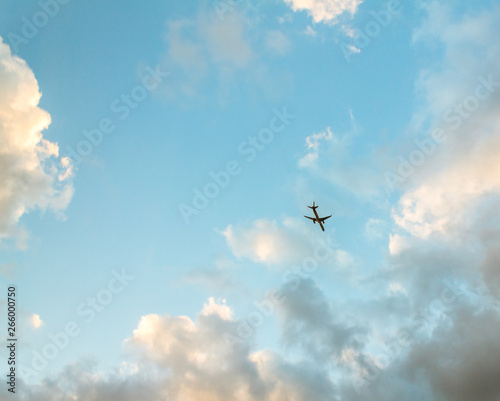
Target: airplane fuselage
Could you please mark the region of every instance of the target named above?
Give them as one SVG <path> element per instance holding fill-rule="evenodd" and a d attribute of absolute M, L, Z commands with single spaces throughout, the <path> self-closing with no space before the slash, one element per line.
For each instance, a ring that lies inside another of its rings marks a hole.
<path fill-rule="evenodd" d="M 320 226 L 323 232 L 324 230 L 325 232 L 324 227 L 322 223 L 318 214 L 317 213 L 316 208 L 314 208 L 313 211 L 315 216 L 315 220 Z"/>

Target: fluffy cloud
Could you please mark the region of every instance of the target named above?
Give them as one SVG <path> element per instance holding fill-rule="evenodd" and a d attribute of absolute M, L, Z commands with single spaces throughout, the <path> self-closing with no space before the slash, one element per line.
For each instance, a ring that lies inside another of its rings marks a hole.
<path fill-rule="evenodd" d="M 286 266 L 306 264 L 308 259 L 315 258 L 320 262 L 324 261 L 329 265 L 341 270 L 353 267 L 354 261 L 351 255 L 334 244 L 332 238 L 318 235 L 317 227 L 314 227 L 306 222 L 293 218 L 286 218 L 281 224 L 277 222 L 263 219 L 254 221 L 248 227 L 234 227 L 230 225 L 222 233 L 226 239 L 228 246 L 236 257 L 249 259 L 255 262 L 271 266 Z M 322 256 L 327 253 L 327 260 Z"/>
<path fill-rule="evenodd" d="M 422 42 L 428 40 L 438 41 L 446 48 L 442 61 L 421 75 L 417 83 L 417 88 L 422 99 L 422 106 L 415 114 L 413 120 L 417 129 L 428 124 L 436 129 L 442 129 L 446 139 L 442 144 L 435 144 L 436 149 L 412 175 L 415 185 L 402 196 L 394 215 L 396 223 L 411 234 L 423 238 L 435 233 L 447 235 L 459 232 L 461 228 L 470 224 L 468 213 L 480 206 L 481 200 L 500 192 L 500 119 L 498 112 L 500 101 L 500 76 L 497 72 L 500 61 L 500 44 L 490 39 L 500 35 L 498 20 L 500 16 L 500 7 L 496 7 L 473 18 L 466 17 L 456 21 L 450 19 L 451 11 L 435 2 L 429 2 L 425 7 L 429 16 L 422 28 L 415 35 L 415 40 Z"/>
<path fill-rule="evenodd" d="M 486 310 L 478 313 L 468 308 L 455 310 L 452 327 L 441 326 L 436 330 L 431 340 L 416 346 L 404 364 L 409 378 L 419 372 L 423 372 L 430 384 L 436 399 L 459 401 L 465 401 L 473 399 L 488 401 L 497 400 L 500 394 L 500 384 L 497 379 L 500 374 L 500 344 L 496 335 L 500 327 L 500 321 L 497 310 Z"/>
<path fill-rule="evenodd" d="M 252 352 L 249 343 L 243 341 L 234 343 L 228 342 L 228 337 L 236 331 L 238 323 L 230 317 L 232 313 L 227 305 L 210 299 L 195 321 L 183 316 L 177 317 L 152 315 L 144 316 L 127 344 L 147 362 L 151 362 L 169 372 L 165 380 L 167 384 L 169 399 L 187 401 L 203 399 L 218 400 L 236 399 L 244 401 L 263 400 L 276 401 L 282 398 L 299 401 L 313 399 L 326 399 L 332 388 L 328 376 L 316 368 L 289 363 L 277 354 L 268 350 Z"/>
<path fill-rule="evenodd" d="M 50 115 L 38 107 L 41 95 L 34 74 L 23 60 L 11 54 L 10 48 L 0 39 L 0 138 L 2 145 L 0 153 L 0 186 L 2 190 L 0 196 L 0 239 L 24 232 L 17 226 L 21 217 L 30 210 L 37 208 L 43 210 L 50 209 L 60 214 L 67 206 L 73 194 L 73 187 L 70 180 L 72 167 L 68 158 L 58 159 L 58 145 L 43 138 L 42 133 L 50 124 Z"/>
<path fill-rule="evenodd" d="M 354 15 L 358 7 L 362 2 L 364 0 L 284 0 L 286 4 L 290 6 L 293 11 L 305 11 L 312 17 L 314 22 L 317 23 L 324 22 L 322 23 L 334 24 L 338 22 L 338 18 L 344 13 L 346 12 Z"/>
<path fill-rule="evenodd" d="M 397 352 L 399 356 L 389 366 L 371 373 L 364 381 L 342 386 L 341 394 L 347 399 L 356 399 L 362 401 L 395 401 L 401 399 L 432 399 L 438 401 L 463 401 L 477 399 L 488 401 L 498 400 L 500 389 L 497 378 L 500 373 L 499 353 L 500 347 L 495 335 L 499 328 L 500 320 L 496 311 L 489 309 L 476 313 L 469 307 L 465 306 L 454 309 L 451 314 L 451 319 L 438 325 L 433 332 L 432 337 L 420 340 L 411 346 L 407 353 L 402 353 L 400 348 Z"/>
<path fill-rule="evenodd" d="M 345 317 L 346 309 L 332 307 L 324 294 L 312 279 L 303 279 L 297 289 L 294 283 L 284 285 L 282 289 L 285 301 L 278 306 L 278 314 L 282 320 L 283 330 L 282 336 L 284 345 L 304 351 L 304 358 L 312 358 L 314 362 L 331 363 L 335 364 L 342 363 L 342 355 L 346 352 L 359 352 L 364 344 L 364 337 L 367 333 L 367 329 L 357 325 L 352 325 Z"/>
<path fill-rule="evenodd" d="M 259 263 L 273 264 L 292 263 L 299 261 L 307 254 L 310 247 L 297 228 L 297 221 L 290 219 L 285 221 L 283 226 L 278 225 L 277 221 L 261 220 L 254 221 L 251 226 L 247 228 L 236 228 L 230 225 L 226 229 L 223 233 L 230 248 L 236 257 L 240 258 L 243 257 Z"/>
<path fill-rule="evenodd" d="M 68 367 L 54 380 L 47 379 L 38 385 L 32 385 L 22 396 L 23 401 L 57 399 L 64 400 L 85 399 L 91 401 L 129 400 L 135 397 L 147 401 L 164 399 L 179 401 L 211 400 L 270 401 L 288 400 L 299 401 L 330 401 L 336 394 L 335 384 L 330 375 L 331 367 L 318 365 L 314 357 L 308 356 L 300 361 L 289 361 L 278 353 L 267 349 L 253 351 L 251 342 L 241 340 L 232 342 L 227 339 L 236 333 L 239 323 L 231 317 L 233 313 L 225 303 L 209 299 L 194 321 L 186 316 L 158 315 L 154 314 L 143 316 L 130 338 L 125 341 L 125 348 L 136 361 L 132 363 L 127 363 L 110 373 L 96 372 L 93 363 L 83 362 Z M 310 331 L 314 338 L 303 337 L 311 347 L 314 339 L 326 340 L 325 356 L 339 356 L 345 346 L 359 346 L 353 338 L 360 330 L 342 324 L 333 314 L 323 295 L 312 281 L 305 281 L 302 290 L 297 292 L 284 288 L 287 298 L 278 313 L 293 325 L 284 324 L 289 345 L 300 345 L 296 330 L 301 326 Z M 323 316 L 325 312 L 334 320 L 325 322 Z M 303 310 L 295 310 L 297 305 L 304 306 Z"/>
<path fill-rule="evenodd" d="M 371 266 L 367 277 L 351 287 L 341 282 L 339 299 L 347 300 L 341 305 L 331 300 L 335 295 L 322 290 L 319 284 L 306 277 L 295 289 L 290 281 L 282 286 L 283 302 L 275 306 L 275 318 L 279 321 L 281 352 L 259 348 L 252 341 L 234 342 L 232 347 L 227 347 L 228 334 L 236 333 L 240 324 L 233 311 L 225 302 L 210 297 L 196 317 L 149 314 L 143 317 L 124 345 L 134 359 L 132 372 L 111 374 L 94 373 L 91 366 L 74 366 L 38 386 L 29 386 L 23 400 L 80 399 L 101 401 L 141 399 L 147 401 L 166 399 L 178 401 L 207 400 L 321 401 L 333 399 L 383 401 L 419 399 L 442 401 L 499 400 L 500 363 L 498 298 L 500 278 L 500 225 L 497 160 L 498 148 L 498 98 L 495 92 L 470 118 L 463 121 L 434 155 L 414 173 L 414 185 L 403 193 L 394 214 L 396 226 L 390 236 L 390 252 L 381 266 Z M 488 68 L 498 62 L 497 30 L 498 9 L 452 22 L 437 2 L 427 3 L 428 17 L 416 36 L 420 40 L 439 37 L 446 57 L 439 66 L 421 75 L 416 86 L 423 100 L 413 119 L 422 126 L 439 126 L 441 117 L 449 105 L 466 98 L 477 83 L 477 75 L 488 76 Z M 307 240 L 315 228 L 292 219 L 280 223 L 260 219 L 244 227 L 229 226 L 223 233 L 232 252 L 238 257 L 269 265 L 299 262 L 313 250 Z M 302 161 L 302 167 L 313 169 L 320 166 L 322 152 L 342 156 L 350 141 L 327 130 L 306 139 L 308 153 Z M 328 172 L 335 182 L 354 188 L 347 178 L 340 179 L 346 158 Z M 371 219 L 366 226 L 366 235 L 376 236 L 383 231 L 383 221 Z M 485 55 L 476 63 L 475 53 Z M 355 177 L 366 176 L 361 169 Z M 353 314 L 358 321 L 348 321 Z"/>

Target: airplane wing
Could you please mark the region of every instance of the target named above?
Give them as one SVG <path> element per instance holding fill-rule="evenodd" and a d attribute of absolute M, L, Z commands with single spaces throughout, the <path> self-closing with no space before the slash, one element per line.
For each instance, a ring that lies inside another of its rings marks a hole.
<path fill-rule="evenodd" d="M 325 217 L 319 219 L 319 221 L 323 222 L 322 223 L 327 219 L 331 217 L 332 215 Z"/>
<path fill-rule="evenodd" d="M 307 216 L 304 215 L 304 217 L 305 217 L 311 220 L 315 221 L 317 219 Z"/>

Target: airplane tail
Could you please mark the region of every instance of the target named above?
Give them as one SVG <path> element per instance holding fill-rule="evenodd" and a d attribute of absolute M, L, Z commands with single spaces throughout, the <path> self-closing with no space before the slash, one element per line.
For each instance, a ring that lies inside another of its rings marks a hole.
<path fill-rule="evenodd" d="M 318 206 L 315 205 L 315 202 L 313 202 L 313 206 L 309 206 L 307 207 L 312 209 L 313 209 L 313 210 L 317 208 Z"/>

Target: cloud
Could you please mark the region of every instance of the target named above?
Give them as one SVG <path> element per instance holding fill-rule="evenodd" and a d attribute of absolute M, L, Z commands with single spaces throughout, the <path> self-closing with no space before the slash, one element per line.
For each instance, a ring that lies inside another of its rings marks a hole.
<path fill-rule="evenodd" d="M 499 328 L 500 320 L 497 312 L 490 309 L 475 313 L 470 307 L 465 306 L 454 309 L 450 320 L 439 324 L 430 338 L 419 340 L 403 353 L 387 367 L 374 374 L 359 387 L 359 382 L 342 388 L 341 394 L 347 399 L 354 398 L 361 401 L 393 401 L 415 397 L 440 401 L 463 401 L 477 399 L 488 401 L 496 401 L 500 394 L 500 388 L 497 378 L 500 373 L 499 353 L 500 347 L 494 334 Z"/>
<path fill-rule="evenodd" d="M 318 158 L 319 146 L 322 141 L 331 141 L 334 137 L 330 127 L 328 127 L 322 132 L 313 134 L 307 137 L 305 141 L 308 153 L 300 159 L 298 163 L 299 167 L 307 167 L 312 165 Z"/>
<path fill-rule="evenodd" d="M 382 237 L 387 226 L 387 222 L 383 220 L 380 219 L 370 218 L 367 222 L 365 226 L 365 235 L 371 240 Z"/>
<path fill-rule="evenodd" d="M 419 372 L 424 372 L 425 378 L 429 381 L 435 398 L 444 400 L 465 401 L 476 399 L 487 401 L 493 401 L 498 399 L 500 395 L 500 384 L 497 379 L 500 374 L 500 344 L 495 334 L 500 328 L 500 320 L 497 312 L 493 310 L 486 310 L 478 313 L 467 307 L 456 311 L 453 317 L 453 324 L 449 326 L 442 325 L 435 332 L 431 340 L 415 346 L 404 365 L 406 372 L 410 377 Z"/>
<path fill-rule="evenodd" d="M 216 80 L 225 85 L 232 80 L 234 75 L 246 70 L 252 65 L 256 57 L 248 36 L 248 22 L 242 13 L 235 11 L 225 16 L 222 22 L 215 13 L 200 13 L 196 18 L 172 20 L 167 21 L 167 29 L 166 40 L 167 46 L 166 53 L 163 57 L 162 64 L 178 78 L 171 83 L 168 92 L 169 97 L 180 94 L 189 98 L 198 95 L 205 86 L 209 76 L 214 75 Z"/>
<path fill-rule="evenodd" d="M 314 37 L 317 36 L 317 31 L 313 29 L 309 24 L 305 30 L 304 29 L 304 34 L 308 36 Z"/>
<path fill-rule="evenodd" d="M 301 280 L 299 288 L 294 288 L 296 284 L 285 284 L 282 289 L 284 300 L 278 307 L 278 313 L 282 322 L 282 337 L 284 345 L 291 348 L 297 348 L 313 359 L 317 363 L 341 363 L 343 351 L 359 351 L 363 348 L 364 338 L 367 333 L 367 329 L 358 325 L 351 325 L 345 321 L 345 310 L 331 306 L 324 294 L 311 278 Z"/>
<path fill-rule="evenodd" d="M 124 346 L 131 358 L 130 369 L 120 367 L 116 373 L 96 372 L 92 365 L 77 364 L 36 386 L 27 386 L 23 400 L 78 399 L 109 401 L 116 399 L 154 401 L 161 399 L 189 401 L 204 399 L 209 400 L 321 401 L 333 399 L 383 401 L 418 399 L 442 401 L 499 400 L 500 346 L 498 340 L 500 321 L 498 313 L 500 240 L 500 196 L 497 177 L 498 99 L 493 93 L 476 113 L 462 122 L 430 159 L 415 172 L 413 183 L 402 195 L 393 213 L 395 225 L 389 235 L 389 252 L 381 263 L 370 260 L 366 267 L 366 276 L 354 286 L 340 285 L 331 291 L 321 288 L 322 283 L 303 277 L 295 289 L 290 281 L 280 287 L 284 297 L 270 319 L 278 319 L 278 350 L 259 347 L 253 340 L 241 341 L 237 335 L 240 325 L 231 306 L 215 296 L 209 298 L 195 317 L 151 314 L 143 316 Z M 442 63 L 420 75 L 417 84 L 420 102 L 413 120 L 419 128 L 439 126 L 444 111 L 456 101 L 464 100 L 477 83 L 478 75 L 488 76 L 487 70 L 499 60 L 495 39 L 498 28 L 491 21 L 498 18 L 497 10 L 469 15 L 453 20 L 436 3 L 430 2 L 425 23 L 416 36 L 419 41 L 437 37 L 444 52 Z M 229 248 L 236 257 L 268 265 L 280 265 L 299 262 L 312 253 L 311 235 L 317 228 L 295 219 L 286 219 L 282 222 L 260 219 L 243 226 L 230 225 L 222 232 Z M 339 135 L 329 128 L 306 138 L 306 154 L 301 160 L 301 167 L 319 174 L 334 183 L 359 194 L 368 186 L 368 195 L 377 193 L 380 182 L 369 170 L 378 163 L 371 155 L 352 161 L 352 133 Z M 376 237 L 384 232 L 383 220 L 371 219 L 364 225 L 367 237 Z M 478 53 L 486 57 L 475 60 Z"/>
<path fill-rule="evenodd" d="M 282 223 L 264 219 L 256 220 L 246 227 L 235 227 L 230 225 L 222 232 L 231 251 L 238 258 L 245 258 L 257 263 L 261 263 L 268 266 L 276 266 L 281 268 L 306 264 L 309 259 L 314 258 L 339 271 L 352 268 L 355 263 L 353 257 L 347 252 L 337 247 L 331 237 L 324 237 L 321 232 L 318 235 L 318 228 L 299 219 L 291 218 L 285 218 Z M 327 257 L 323 257 L 326 251 Z"/>
<path fill-rule="evenodd" d="M 242 15 L 238 13 L 233 13 L 222 22 L 212 16 L 202 20 L 200 32 L 206 40 L 207 50 L 213 61 L 228 64 L 238 68 L 243 68 L 247 66 L 255 55 L 245 36 L 246 34 L 246 22 Z"/>
<path fill-rule="evenodd" d="M 436 2 L 427 2 L 425 7 L 428 17 L 423 25 L 415 34 L 415 41 L 439 43 L 444 47 L 443 59 L 420 75 L 417 85 L 419 96 L 423 101 L 413 117 L 413 122 L 419 131 L 425 126 L 442 129 L 446 137 L 445 142 L 436 145 L 437 149 L 412 176 L 415 185 L 404 193 L 393 215 L 398 225 L 413 235 L 424 238 L 434 233 L 448 235 L 459 232 L 459 227 L 467 225 L 468 213 L 477 208 L 483 199 L 500 192 L 500 118 L 497 111 L 500 104 L 500 76 L 497 72 L 500 61 L 500 44 L 490 39 L 500 35 L 498 20 L 500 16 L 500 7 L 496 6 L 473 17 L 467 16 L 451 20 L 452 11 Z"/>
<path fill-rule="evenodd" d="M 30 322 L 33 327 L 33 328 L 37 329 L 41 327 L 44 323 L 41 319 L 39 315 L 35 314 L 32 314 L 30 318 Z"/>
<path fill-rule="evenodd" d="M 0 197 L 0 239 L 15 235 L 19 237 L 18 247 L 25 248 L 25 230 L 18 227 L 18 223 L 23 215 L 34 209 L 44 210 L 49 209 L 60 215 L 70 202 L 73 194 L 73 187 L 71 182 L 72 168 L 68 158 L 58 159 L 59 151 L 57 144 L 43 138 L 42 131 L 48 127 L 51 121 L 49 114 L 38 107 L 41 94 L 34 74 L 23 60 L 11 54 L 10 48 L 0 39 L 0 138 L 2 145 L 0 156 L 0 186 L 2 190 Z"/>
<path fill-rule="evenodd" d="M 239 323 L 231 318 L 232 312 L 225 303 L 209 299 L 194 321 L 188 317 L 152 314 L 143 316 L 131 337 L 125 341 L 125 348 L 134 361 L 122 364 L 112 372 L 97 372 L 95 363 L 83 361 L 69 366 L 58 375 L 37 385 L 29 385 L 29 390 L 23 393 L 23 401 L 58 399 L 64 400 L 83 399 L 94 401 L 130 400 L 139 398 L 145 401 L 155 401 L 161 399 L 189 401 L 204 399 L 218 401 L 233 399 L 248 401 L 277 401 L 285 399 L 294 401 L 331 400 L 336 394 L 335 384 L 329 374 L 328 368 L 320 366 L 311 358 L 299 361 L 289 361 L 280 354 L 268 349 L 252 350 L 249 341 L 227 341 L 237 330 Z M 344 330 L 339 323 L 325 325 L 321 322 L 325 304 L 323 296 L 312 283 L 304 286 L 303 291 L 282 312 L 287 313 L 296 325 L 304 321 L 315 336 L 325 336 L 333 341 L 332 348 L 348 343 L 355 330 Z M 309 316 L 303 311 L 293 312 L 294 302 L 299 302 L 313 312 L 313 316 Z M 312 295 L 312 300 L 302 299 L 303 295 Z"/>
<path fill-rule="evenodd" d="M 142 357 L 169 374 L 164 378 L 170 399 L 189 401 L 203 399 L 224 400 L 231 399 L 276 401 L 283 398 L 301 401 L 309 400 L 313 394 L 322 393 L 325 400 L 327 395 L 332 389 L 328 377 L 317 368 L 289 363 L 277 354 L 268 350 L 252 352 L 246 342 L 236 342 L 229 348 L 227 340 L 237 328 L 238 323 L 232 320 L 230 311 L 224 303 L 218 303 L 211 299 L 194 321 L 184 316 L 177 317 L 153 315 L 143 316 L 132 338 L 128 339 L 126 344 Z M 317 383 L 318 388 L 312 384 Z"/>
<path fill-rule="evenodd" d="M 360 138 L 361 130 L 357 125 L 351 112 L 350 116 L 352 127 L 349 131 L 340 134 L 334 133 L 330 127 L 320 132 L 309 135 L 305 140 L 306 154 L 298 160 L 298 166 L 308 171 L 315 176 L 328 181 L 336 186 L 357 196 L 366 199 L 383 197 L 385 183 L 380 165 L 384 160 L 378 149 L 365 152 L 360 149 L 356 139 Z"/>
<path fill-rule="evenodd" d="M 306 11 L 308 15 L 312 17 L 315 23 L 319 23 L 321 22 L 333 25 L 337 23 L 341 15 L 347 12 L 353 16 L 356 12 L 358 7 L 362 2 L 364 0 L 284 0 L 286 4 L 290 6 L 293 11 Z"/>
<path fill-rule="evenodd" d="M 284 33 L 278 30 L 273 30 L 275 31 L 270 31 L 266 34 L 265 41 L 267 47 L 272 53 L 277 55 L 282 56 L 286 55 L 291 49 L 291 42 Z"/>
<path fill-rule="evenodd" d="M 267 98 L 276 99 L 289 92 L 293 76 L 287 71 L 267 62 L 270 56 L 284 57 L 289 53 L 292 46 L 290 39 L 280 30 L 270 30 L 263 27 L 261 17 L 250 11 L 251 7 L 234 8 L 221 19 L 219 14 L 209 9 L 202 9 L 195 17 L 168 20 L 166 24 L 167 30 L 165 37 L 166 49 L 160 60 L 162 68 L 171 72 L 175 79 L 169 82 L 162 90 L 163 95 L 173 100 L 186 101 L 185 105 L 191 108 L 194 100 L 203 102 L 210 98 L 226 104 L 231 97 L 235 88 L 241 85 L 248 91 L 261 91 Z M 223 2 L 219 5 L 225 7 L 229 5 Z"/>
<path fill-rule="evenodd" d="M 231 225 L 227 227 L 223 234 L 231 250 L 237 258 L 247 258 L 255 262 L 269 264 L 274 264 L 293 263 L 298 262 L 309 254 L 312 254 L 311 247 L 308 240 L 301 234 L 296 220 L 288 219 L 280 226 L 276 221 L 262 220 L 256 220 L 247 228 L 236 228 Z"/>
<path fill-rule="evenodd" d="M 16 267 L 16 264 L 12 263 L 9 263 L 5 265 L 4 264 L 0 264 L 0 274 L 3 275 L 9 279 L 13 277 L 13 272 Z"/>

